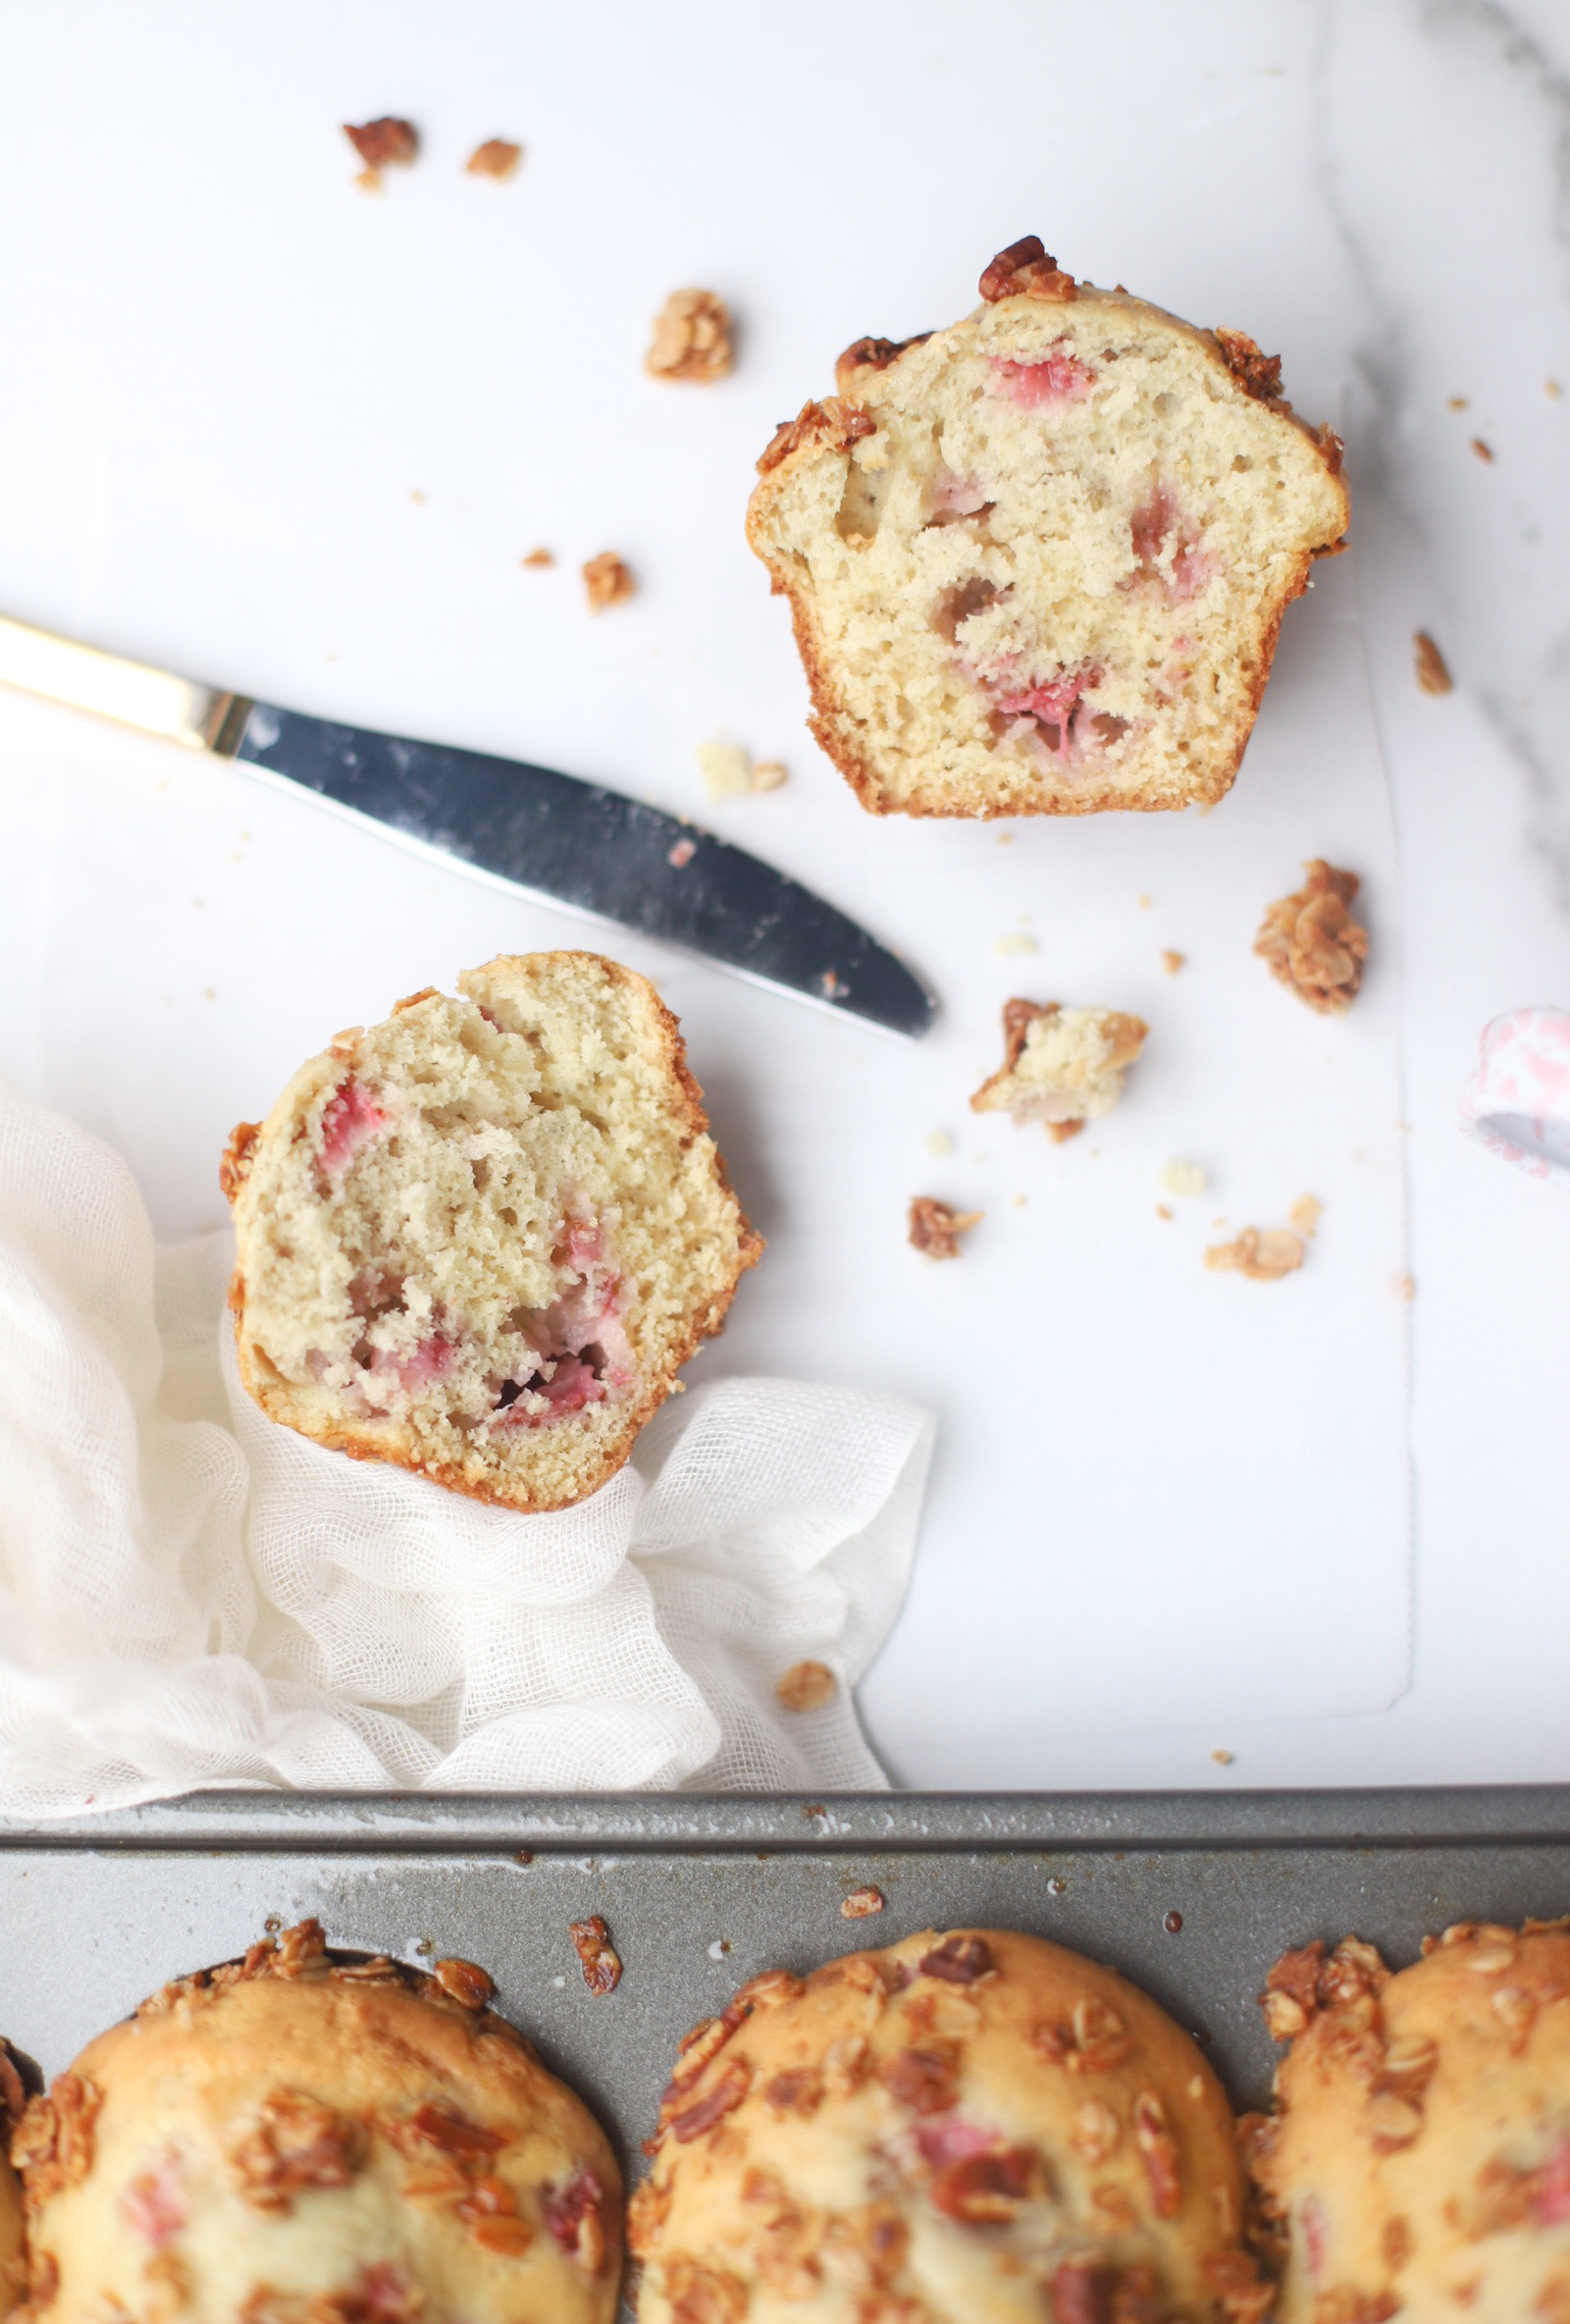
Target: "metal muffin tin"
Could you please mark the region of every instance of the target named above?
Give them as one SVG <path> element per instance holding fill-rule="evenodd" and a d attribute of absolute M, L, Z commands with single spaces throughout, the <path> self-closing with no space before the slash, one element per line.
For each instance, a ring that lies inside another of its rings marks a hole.
<path fill-rule="evenodd" d="M 1264 2101 L 1275 2057 L 1254 2000 L 1270 1965 L 1288 1946 L 1356 1930 L 1399 1965 L 1416 1956 L 1424 1933 L 1467 1917 L 1511 1922 L 1570 1912 L 1570 1787 L 1365 1791 L 1041 1795 L 593 1795 L 539 1798 L 230 1792 L 38 1826 L 0 1820 L 0 2028 L 45 2077 L 170 1977 L 239 1954 L 268 1922 L 319 1916 L 333 1943 L 419 1961 L 451 1953 L 481 1962 L 497 1981 L 497 2005 L 600 2113 L 629 2167 L 651 2127 L 678 2036 L 765 1966 L 807 1970 L 839 1952 L 883 1944 L 927 1926 L 1008 1926 L 1046 1935 L 1123 1969 L 1200 2038 L 1239 2106 Z M 602 1914 L 625 1967 L 618 1989 L 595 1999 L 584 1983 L 567 1924 Z M 888 1900 L 875 1918 L 845 1920 L 842 1899 L 870 1883 Z"/>

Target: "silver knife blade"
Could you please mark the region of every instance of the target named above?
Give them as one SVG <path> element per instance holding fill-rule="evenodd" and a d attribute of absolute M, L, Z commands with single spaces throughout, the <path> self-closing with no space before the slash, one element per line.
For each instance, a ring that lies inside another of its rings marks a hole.
<path fill-rule="evenodd" d="M 244 765 L 372 823 L 386 836 L 469 868 L 480 875 L 698 954 L 749 978 L 914 1038 L 928 1030 L 934 1002 L 906 965 L 835 907 L 742 849 L 621 793 L 541 766 L 350 726 L 214 690 L 0 615 L 0 680 Z"/>
<path fill-rule="evenodd" d="M 625 795 L 533 764 L 397 737 L 258 703 L 250 708 L 235 757 L 380 826 L 385 833 L 593 918 L 606 920 L 716 962 L 751 979 L 826 1004 L 907 1036 L 920 1035 L 931 1022 L 933 1002 L 906 966 L 833 906 L 741 848 Z"/>

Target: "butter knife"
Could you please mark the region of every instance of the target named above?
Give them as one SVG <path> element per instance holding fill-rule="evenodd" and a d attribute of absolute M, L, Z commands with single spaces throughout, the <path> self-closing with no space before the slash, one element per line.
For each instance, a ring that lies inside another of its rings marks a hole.
<path fill-rule="evenodd" d="M 384 836 L 467 869 L 482 877 L 703 956 L 751 980 L 815 1001 L 907 1036 L 918 1036 L 932 1022 L 933 1001 L 908 968 L 849 918 L 789 877 L 724 840 L 620 793 L 550 768 L 330 721 L 203 685 L 0 615 L 0 682 L 246 766 L 372 825 Z"/>

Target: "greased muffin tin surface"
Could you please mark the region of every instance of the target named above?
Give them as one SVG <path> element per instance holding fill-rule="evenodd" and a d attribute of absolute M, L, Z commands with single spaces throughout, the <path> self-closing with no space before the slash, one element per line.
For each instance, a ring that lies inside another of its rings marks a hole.
<path fill-rule="evenodd" d="M 1570 1787 L 1296 1794 L 733 1797 L 497 1799 L 214 1794 L 51 1826 L 0 1825 L 0 2028 L 46 2077 L 167 1978 L 242 1953 L 266 1920 L 319 1915 L 333 1943 L 420 1961 L 453 1953 L 482 1963 L 497 1981 L 497 2005 L 599 2113 L 633 2177 L 680 2036 L 756 1972 L 777 1965 L 797 1970 L 928 1927 L 1013 1927 L 1050 1937 L 1124 1970 L 1200 2037 L 1238 2105 L 1263 2102 L 1276 2057 L 1253 1997 L 1284 1948 L 1356 1930 L 1399 1966 L 1416 1956 L 1424 1932 L 1467 1917 L 1509 1923 L 1570 1910 Z M 593 1913 L 604 1917 L 625 1973 L 612 1994 L 590 1994 L 568 1929 Z M 843 1899 L 871 1883 L 887 1901 L 873 1918 L 843 1918 Z"/>

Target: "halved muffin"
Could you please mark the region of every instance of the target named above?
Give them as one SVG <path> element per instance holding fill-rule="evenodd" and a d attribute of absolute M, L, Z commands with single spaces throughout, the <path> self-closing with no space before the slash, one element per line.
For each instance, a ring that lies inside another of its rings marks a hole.
<path fill-rule="evenodd" d="M 1199 330 L 1125 291 L 1073 282 L 1031 236 L 999 255 L 981 276 L 982 306 L 961 324 L 901 343 L 864 338 L 839 358 L 836 395 L 782 426 L 762 456 L 748 518 L 749 541 L 789 602 L 813 703 L 811 730 L 871 812 L 971 817 L 1170 809 L 1218 800 L 1231 783 L 1256 717 L 1284 606 L 1304 589 L 1312 560 L 1341 546 L 1350 513 L 1337 438 L 1300 423 L 1280 393 L 1280 365 L 1239 332 Z"/>
<path fill-rule="evenodd" d="M 617 1469 L 697 1345 L 720 1328 L 739 1277 L 762 1249 L 727 1184 L 674 1019 L 645 978 L 596 954 L 559 952 L 498 959 L 460 977 L 457 999 L 428 989 L 399 1004 L 388 1022 L 344 1034 L 295 1075 L 262 1125 L 236 1129 L 220 1175 L 234 1208 L 238 1256 L 232 1291 L 241 1379 L 268 1416 L 352 1455 L 399 1463 L 472 1496 L 530 1511 L 579 1501 Z"/>

